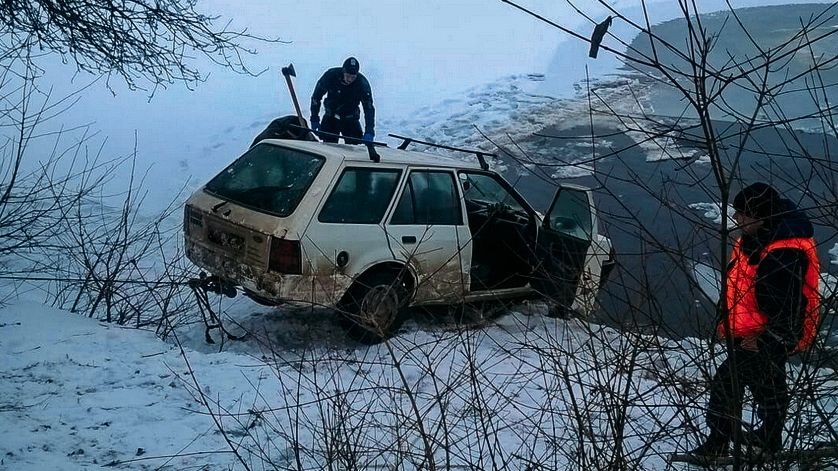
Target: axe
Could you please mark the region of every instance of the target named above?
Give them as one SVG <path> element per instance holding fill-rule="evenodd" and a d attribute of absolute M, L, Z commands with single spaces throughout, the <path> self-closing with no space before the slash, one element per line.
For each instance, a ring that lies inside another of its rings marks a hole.
<path fill-rule="evenodd" d="M 295 70 L 293 64 L 288 64 L 290 65 L 286 67 L 282 67 L 281 71 L 286 80 L 287 85 L 301 126 L 307 129 L 308 127 L 303 117 L 291 78 L 296 76 Z"/>

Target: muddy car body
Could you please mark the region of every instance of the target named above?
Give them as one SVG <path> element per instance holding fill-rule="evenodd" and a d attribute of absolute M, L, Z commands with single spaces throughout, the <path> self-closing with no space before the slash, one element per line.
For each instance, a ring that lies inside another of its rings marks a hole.
<path fill-rule="evenodd" d="M 271 139 L 261 141 L 190 197 L 185 206 L 184 226 L 187 257 L 200 268 L 235 286 L 263 304 L 297 301 L 338 308 L 352 320 L 349 330 L 376 341 L 389 336 L 397 326 L 405 307 L 436 304 L 447 305 L 544 294 L 563 307 L 586 314 L 592 311 L 605 269 L 613 262 L 610 241 L 599 233 L 591 190 L 573 185 L 561 185 L 548 212 L 542 217 L 499 174 L 468 161 L 422 152 L 379 147 L 374 162 L 366 146 Z"/>

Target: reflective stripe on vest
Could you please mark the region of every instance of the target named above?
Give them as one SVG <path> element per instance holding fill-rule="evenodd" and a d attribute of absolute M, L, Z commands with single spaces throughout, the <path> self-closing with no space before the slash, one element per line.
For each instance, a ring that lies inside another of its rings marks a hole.
<path fill-rule="evenodd" d="M 741 238 L 736 243 L 731 255 L 732 267 L 728 272 L 727 289 L 728 326 L 724 320 L 717 326 L 717 331 L 722 337 L 728 330 L 734 338 L 750 337 L 760 335 L 766 330 L 767 318 L 758 309 L 755 286 L 758 264 L 752 265 L 748 263 L 748 257 L 741 249 Z M 780 249 L 796 249 L 804 252 L 808 260 L 807 269 L 804 277 L 803 294 L 807 301 L 802 335 L 796 346 L 794 351 L 801 351 L 810 347 L 814 340 L 820 319 L 819 272 L 819 263 L 814 238 L 792 238 L 774 241 L 766 245 L 760 253 L 759 258 L 761 262 L 770 251 Z"/>

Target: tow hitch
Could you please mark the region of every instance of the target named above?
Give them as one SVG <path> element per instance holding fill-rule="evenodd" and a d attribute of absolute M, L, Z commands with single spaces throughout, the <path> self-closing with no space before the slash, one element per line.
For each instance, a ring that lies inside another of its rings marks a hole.
<path fill-rule="evenodd" d="M 188 285 L 196 296 L 197 303 L 206 327 L 205 334 L 205 339 L 207 343 L 214 344 L 215 342 L 210 335 L 211 329 L 219 329 L 222 333 L 222 348 L 225 336 L 231 340 L 243 340 L 248 334 L 237 336 L 232 334 L 224 328 L 221 318 L 211 307 L 208 297 L 208 293 L 212 293 L 224 296 L 230 298 L 234 298 L 237 293 L 235 286 L 230 282 L 217 276 L 207 276 L 206 272 L 201 272 L 198 278 L 193 278 L 188 281 Z"/>

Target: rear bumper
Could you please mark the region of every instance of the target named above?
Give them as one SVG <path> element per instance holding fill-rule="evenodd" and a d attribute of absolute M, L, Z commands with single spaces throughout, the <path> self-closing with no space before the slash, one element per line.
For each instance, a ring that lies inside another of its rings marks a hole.
<path fill-rule="evenodd" d="M 187 258 L 200 268 L 210 273 L 256 294 L 264 299 L 279 303 L 287 301 L 308 302 L 329 307 L 335 306 L 349 286 L 351 279 L 338 273 L 323 275 L 289 275 L 263 271 L 235 260 L 221 252 L 186 238 L 185 243 Z"/>

